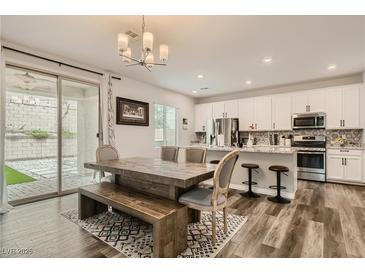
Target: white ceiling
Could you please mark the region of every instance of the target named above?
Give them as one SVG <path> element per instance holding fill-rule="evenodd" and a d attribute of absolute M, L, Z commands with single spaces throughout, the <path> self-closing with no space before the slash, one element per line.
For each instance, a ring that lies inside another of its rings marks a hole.
<path fill-rule="evenodd" d="M 76 61 L 119 73 L 128 77 L 198 97 L 229 93 L 237 91 L 342 75 L 362 71 L 364 67 L 364 16 L 146 16 L 146 29 L 154 33 L 156 50 L 159 43 L 167 43 L 169 47 L 169 59 L 167 67 L 155 67 L 151 73 L 141 67 L 126 68 L 118 56 L 116 39 L 117 33 L 131 30 L 140 34 L 141 16 L 2 16 L 2 32 L 4 40 L 71 59 Z M 138 58 L 140 54 L 140 45 L 137 41 L 132 44 L 132 55 Z M 263 64 L 261 60 L 267 56 L 272 57 L 273 61 L 270 65 Z M 328 64 L 336 64 L 338 68 L 334 71 L 327 71 Z M 194 95 L 191 90 L 198 90 L 202 87 L 209 87 L 208 91 L 200 91 Z M 198 79 L 196 74 L 204 74 L 204 79 Z M 245 80 L 252 80 L 252 85 L 246 85 Z"/>

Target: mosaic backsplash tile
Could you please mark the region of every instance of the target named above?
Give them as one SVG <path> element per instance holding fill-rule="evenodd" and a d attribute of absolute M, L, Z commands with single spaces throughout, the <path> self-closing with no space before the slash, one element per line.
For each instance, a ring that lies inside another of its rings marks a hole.
<path fill-rule="evenodd" d="M 327 145 L 331 145 L 337 137 L 346 136 L 346 145 L 350 145 L 353 146 L 358 147 L 362 146 L 362 139 L 363 129 L 330 130 L 320 129 L 315 129 L 309 130 L 282 131 L 277 132 L 273 131 L 251 132 L 252 135 L 255 139 L 255 144 L 260 145 L 269 145 L 269 134 L 278 134 L 280 139 L 283 136 L 294 135 L 292 136 L 299 135 L 303 135 L 326 136 Z M 247 136 L 248 132 L 241 132 L 241 137 L 246 134 Z"/>

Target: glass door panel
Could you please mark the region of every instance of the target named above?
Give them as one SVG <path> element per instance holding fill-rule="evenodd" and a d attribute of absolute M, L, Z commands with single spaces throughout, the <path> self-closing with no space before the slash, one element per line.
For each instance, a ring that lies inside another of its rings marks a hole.
<path fill-rule="evenodd" d="M 96 161 L 95 156 L 99 141 L 97 134 L 99 131 L 99 87 L 94 85 L 79 82 L 65 79 L 61 79 L 62 101 L 62 166 L 62 191 L 77 189 L 80 186 L 97 182 L 93 179 L 94 171 L 84 168 L 84 163 L 90 161 Z"/>
<path fill-rule="evenodd" d="M 5 145 L 5 177 L 8 188 L 9 202 L 22 200 L 50 194 L 57 194 L 58 187 L 57 160 L 57 142 L 58 138 L 57 129 L 57 115 L 58 111 L 57 104 L 57 77 L 51 75 L 40 73 L 25 69 L 8 66 L 6 69 L 5 81 L 6 85 L 6 122 Z"/>

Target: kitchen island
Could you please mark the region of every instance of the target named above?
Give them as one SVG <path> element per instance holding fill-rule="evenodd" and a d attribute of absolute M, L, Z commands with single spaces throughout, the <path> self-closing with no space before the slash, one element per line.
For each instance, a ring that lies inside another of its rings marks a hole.
<path fill-rule="evenodd" d="M 253 191 L 263 194 L 270 195 L 275 195 L 277 191 L 269 188 L 270 185 L 276 185 L 276 173 L 269 170 L 269 166 L 274 165 L 282 165 L 289 168 L 288 176 L 282 174 L 281 179 L 281 185 L 286 187 L 286 189 L 282 191 L 282 196 L 293 200 L 297 187 L 297 153 L 295 148 L 290 147 L 268 146 L 257 146 L 237 148 L 241 151 L 241 153 L 233 173 L 230 188 L 240 190 L 247 190 L 248 186 L 241 183 L 249 178 L 247 169 L 241 167 L 241 163 L 251 163 L 258 164 L 260 167 L 257 173 L 253 171 L 253 181 L 259 183 L 253 187 Z M 224 155 L 236 148 L 228 147 L 207 147 L 207 156 L 206 161 L 209 162 L 212 160 L 219 160 L 224 157 Z M 195 145 L 192 147 L 200 147 Z"/>

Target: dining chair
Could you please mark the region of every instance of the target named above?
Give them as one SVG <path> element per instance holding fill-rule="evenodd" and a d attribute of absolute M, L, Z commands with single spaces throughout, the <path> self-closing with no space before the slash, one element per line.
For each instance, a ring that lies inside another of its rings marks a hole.
<path fill-rule="evenodd" d="M 223 157 L 223 158 L 219 163 L 214 173 L 213 180 L 213 189 L 210 189 L 198 187 L 191 190 L 183 194 L 179 198 L 179 202 L 189 207 L 189 208 L 201 211 L 212 211 L 212 242 L 214 246 L 216 242 L 216 212 L 223 209 L 224 227 L 224 233 L 227 233 L 228 229 L 227 220 L 227 208 L 228 192 L 234 167 L 239 156 L 240 150 L 234 150 Z"/>
<path fill-rule="evenodd" d="M 175 146 L 162 146 L 161 149 L 161 159 L 165 161 L 170 161 L 177 162 L 178 160 L 179 147 Z"/>
<path fill-rule="evenodd" d="M 96 162 L 112 160 L 118 160 L 119 158 L 119 154 L 116 148 L 110 145 L 102 145 L 97 148 L 96 153 Z M 100 170 L 99 173 L 99 181 L 102 182 L 113 182 L 113 176 L 111 175 L 105 176 L 105 172 Z M 94 178 L 95 180 L 97 170 L 94 173 Z"/>
<path fill-rule="evenodd" d="M 207 150 L 206 148 L 185 148 L 185 158 L 186 162 L 195 163 L 205 163 Z"/>

